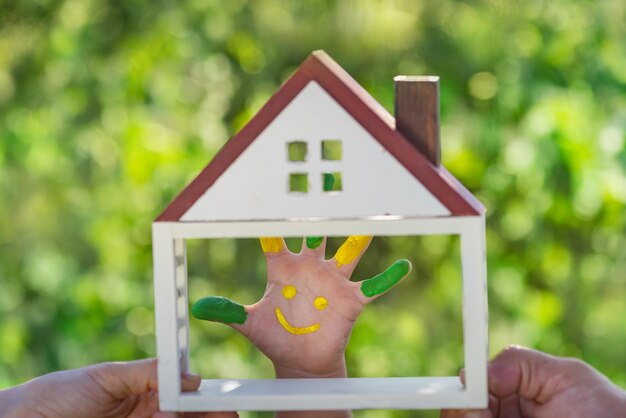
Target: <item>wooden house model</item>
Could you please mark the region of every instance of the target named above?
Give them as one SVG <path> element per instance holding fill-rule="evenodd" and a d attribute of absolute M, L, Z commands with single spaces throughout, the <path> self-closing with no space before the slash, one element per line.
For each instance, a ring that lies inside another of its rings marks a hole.
<path fill-rule="evenodd" d="M 153 223 L 153 251 L 159 391 L 161 410 L 180 411 L 229 410 L 285 410 L 330 409 L 418 409 L 486 407 L 488 399 L 486 370 L 488 353 L 485 243 L 485 211 L 481 203 L 440 164 L 438 77 L 395 77 L 395 119 L 323 51 L 313 52 L 240 132 L 235 135 Z M 180 374 L 189 368 L 189 312 L 185 239 L 210 238 L 254 238 L 262 236 L 347 236 L 352 234 L 382 236 L 459 235 L 461 251 L 465 385 L 456 376 L 434 377 L 320 379 L 204 380 L 198 392 L 181 393 Z M 341 190 L 323 191 L 323 174 L 332 173 L 340 180 Z M 296 146 L 300 153 L 289 151 Z"/>

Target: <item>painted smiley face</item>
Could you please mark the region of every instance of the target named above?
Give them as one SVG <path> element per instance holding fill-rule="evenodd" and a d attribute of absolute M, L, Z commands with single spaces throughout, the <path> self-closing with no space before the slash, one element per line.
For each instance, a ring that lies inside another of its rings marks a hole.
<path fill-rule="evenodd" d="M 283 328 L 290 333 L 297 335 L 311 333 L 316 331 L 320 328 L 320 324 L 318 323 L 305 327 L 294 327 L 287 321 L 279 307 L 276 307 L 276 317 Z M 291 285 L 283 286 L 282 293 L 285 299 L 289 300 L 295 297 L 297 293 L 297 289 Z M 319 296 L 314 299 L 313 304 L 316 309 L 321 311 L 327 308 L 328 302 L 326 298 L 321 296 Z"/>

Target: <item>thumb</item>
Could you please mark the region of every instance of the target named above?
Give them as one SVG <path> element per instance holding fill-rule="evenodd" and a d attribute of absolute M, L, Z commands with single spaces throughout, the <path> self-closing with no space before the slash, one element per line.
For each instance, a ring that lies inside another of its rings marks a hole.
<path fill-rule="evenodd" d="M 149 359 L 126 362 L 113 362 L 97 364 L 86 368 L 86 372 L 99 384 L 101 388 L 113 397 L 117 399 L 123 399 L 131 395 L 138 395 L 152 391 L 158 390 L 157 367 L 157 359 Z"/>
<path fill-rule="evenodd" d="M 375 297 L 388 291 L 409 274 L 413 268 L 411 264 L 408 260 L 402 259 L 396 261 L 384 271 L 378 275 L 369 279 L 362 281 L 360 285 L 360 289 L 363 296 L 365 296 L 365 301 L 368 302 L 372 301 Z"/>
<path fill-rule="evenodd" d="M 115 362 L 98 364 L 88 368 L 90 374 L 105 391 L 117 399 L 123 399 L 132 395 L 138 395 L 158 390 L 157 363 L 157 359 L 147 359 L 127 362 Z M 183 391 L 192 391 L 198 388 L 201 379 L 198 375 L 187 373 L 182 376 L 181 384 Z"/>
<path fill-rule="evenodd" d="M 521 398 L 541 403 L 547 402 L 559 389 L 555 383 L 559 381 L 553 377 L 563 374 L 563 363 L 561 359 L 538 351 L 518 346 L 509 346 L 502 351 L 490 362 L 488 372 L 488 383 L 490 393 L 496 397 L 502 399 L 512 395 L 517 395 Z"/>

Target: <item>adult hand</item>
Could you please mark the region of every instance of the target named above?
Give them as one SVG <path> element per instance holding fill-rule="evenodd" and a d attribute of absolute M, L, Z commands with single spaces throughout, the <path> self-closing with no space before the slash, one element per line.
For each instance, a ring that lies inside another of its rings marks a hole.
<path fill-rule="evenodd" d="M 19 386 L 0 392 L 0 417 L 64 418 L 104 418 L 133 417 L 172 418 L 184 415 L 158 411 L 157 359 L 120 363 L 102 363 L 78 369 L 52 373 L 39 377 Z M 182 391 L 194 391 L 200 386 L 200 376 L 188 374 L 182 377 Z M 228 413 L 194 413 L 184 414 L 185 417 L 228 418 L 237 417 L 236 412 Z"/>
<path fill-rule="evenodd" d="M 490 395 L 489 409 L 469 411 L 452 410 L 442 411 L 441 418 L 577 418 L 602 417 L 626 417 L 626 393 L 589 365 L 577 359 L 555 357 L 541 352 L 517 346 L 510 346 L 498 354 L 490 363 L 488 369 L 488 383 Z"/>

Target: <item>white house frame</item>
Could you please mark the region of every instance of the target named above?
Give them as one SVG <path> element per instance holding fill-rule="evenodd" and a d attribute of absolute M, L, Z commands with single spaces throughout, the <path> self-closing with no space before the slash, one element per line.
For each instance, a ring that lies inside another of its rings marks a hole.
<path fill-rule="evenodd" d="M 389 114 L 325 53 L 318 51 L 312 54 L 246 126 L 230 140 L 202 172 L 174 201 L 153 224 L 153 244 L 159 395 L 161 409 L 171 411 L 243 410 L 276 410 L 277 405 L 287 410 L 485 408 L 488 402 L 486 370 L 488 353 L 484 207 L 439 163 L 438 138 L 438 79 L 397 79 L 396 120 Z M 189 305 L 187 289 L 186 240 L 202 238 L 234 238 L 371 235 L 378 236 L 437 235 L 460 236 L 462 261 L 465 385 L 456 376 L 392 378 L 205 380 L 197 392 L 182 393 L 180 375 L 189 369 Z M 321 185 L 322 173 L 342 172 L 343 189 L 337 192 L 324 192 Z M 286 148 L 290 142 L 307 142 L 309 155 L 306 161 L 290 161 Z M 318 145 L 327 140 L 339 142 L 343 150 L 340 160 L 324 158 Z M 306 192 L 290 192 L 288 178 L 293 172 L 307 175 L 308 185 Z"/>

